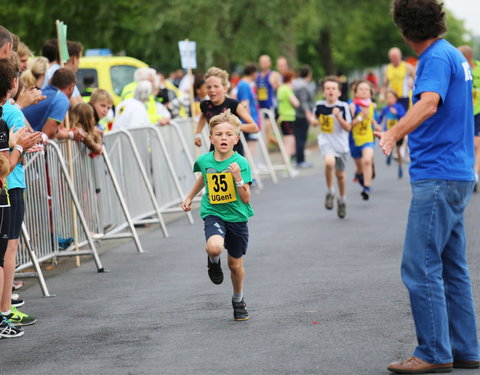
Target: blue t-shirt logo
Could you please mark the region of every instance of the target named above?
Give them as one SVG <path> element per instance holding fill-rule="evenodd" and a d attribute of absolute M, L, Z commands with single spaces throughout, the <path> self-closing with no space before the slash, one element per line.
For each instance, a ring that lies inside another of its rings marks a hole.
<path fill-rule="evenodd" d="M 465 81 L 473 80 L 473 78 L 470 66 L 468 62 L 466 62 L 462 63 L 462 64 L 465 74 Z"/>

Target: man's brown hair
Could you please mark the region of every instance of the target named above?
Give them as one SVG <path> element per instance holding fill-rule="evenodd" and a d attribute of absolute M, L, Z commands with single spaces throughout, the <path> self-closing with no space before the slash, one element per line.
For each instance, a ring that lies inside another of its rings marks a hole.
<path fill-rule="evenodd" d="M 76 77 L 72 70 L 71 70 L 67 68 L 59 68 L 54 74 L 51 80 L 51 84 L 59 89 L 65 89 L 71 84 L 76 82 Z"/>

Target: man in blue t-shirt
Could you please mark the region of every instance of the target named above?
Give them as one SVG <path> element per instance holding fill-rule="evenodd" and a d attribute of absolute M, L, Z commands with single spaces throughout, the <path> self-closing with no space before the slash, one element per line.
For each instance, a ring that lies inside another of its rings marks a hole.
<path fill-rule="evenodd" d="M 74 90 L 76 77 L 74 73 L 68 68 L 60 68 L 54 74 L 49 85 L 42 91 L 46 99 L 34 105 L 22 109 L 23 113 L 30 124 L 35 131 L 40 131 L 47 135 L 49 139 L 74 139 L 78 141 L 82 141 L 84 135 L 82 129 L 76 129 L 68 130 L 60 126 L 64 119 L 70 105 L 70 98 Z"/>
<path fill-rule="evenodd" d="M 403 280 L 409 292 L 418 345 L 412 356 L 406 360 L 390 364 L 389 370 L 396 373 L 415 373 L 450 372 L 452 367 L 463 368 L 480 368 L 476 322 L 470 278 L 466 258 L 466 244 L 463 213 L 474 187 L 474 133 L 472 95 L 472 75 L 468 63 L 459 51 L 440 37 L 446 32 L 444 6 L 435 0 L 394 0 L 393 5 L 393 18 L 407 42 L 420 58 L 413 90 L 413 106 L 394 127 L 383 133 L 377 133 L 383 151 L 389 156 L 397 140 L 408 134 L 411 154 L 410 174 L 413 197 L 411 203 L 408 219 L 401 270 Z"/>

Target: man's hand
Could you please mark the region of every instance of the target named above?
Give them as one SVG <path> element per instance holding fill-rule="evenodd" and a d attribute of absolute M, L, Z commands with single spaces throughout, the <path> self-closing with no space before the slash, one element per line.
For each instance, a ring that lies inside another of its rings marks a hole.
<path fill-rule="evenodd" d="M 391 131 L 390 129 L 389 131 L 383 132 L 379 131 L 375 131 L 374 133 L 377 138 L 379 138 L 379 145 L 384 153 L 385 155 L 389 156 L 392 152 L 396 144 L 396 140 Z"/>
<path fill-rule="evenodd" d="M 237 162 L 232 162 L 234 163 L 230 164 L 229 168 L 228 168 L 233 177 L 235 181 L 235 182 L 239 182 L 243 179 L 242 178 L 240 171 L 240 168 Z"/>
<path fill-rule="evenodd" d="M 37 104 L 40 101 L 44 100 L 47 97 L 43 95 L 41 91 L 34 87 L 33 88 L 27 89 L 22 91 L 17 99 L 16 104 L 23 108 L 27 107 L 33 104 Z"/>

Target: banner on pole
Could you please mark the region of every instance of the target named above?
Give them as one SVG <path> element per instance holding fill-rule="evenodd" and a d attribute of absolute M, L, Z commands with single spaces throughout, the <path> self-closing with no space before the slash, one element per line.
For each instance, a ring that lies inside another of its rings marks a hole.
<path fill-rule="evenodd" d="M 192 41 L 184 40 L 186 41 L 179 41 L 178 43 L 180 54 L 181 60 L 181 64 L 183 69 L 194 69 L 197 67 L 196 58 L 196 42 Z"/>
<path fill-rule="evenodd" d="M 57 19 L 57 33 L 60 59 L 62 64 L 66 63 L 68 61 L 70 57 L 68 52 L 67 41 L 67 25 L 62 22 L 64 21 L 58 21 Z"/>

